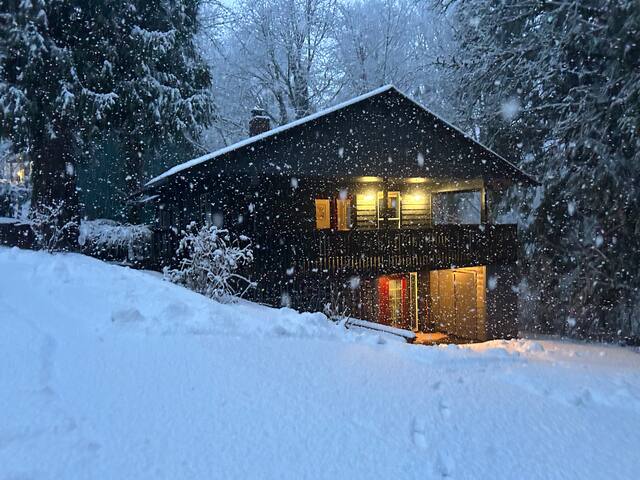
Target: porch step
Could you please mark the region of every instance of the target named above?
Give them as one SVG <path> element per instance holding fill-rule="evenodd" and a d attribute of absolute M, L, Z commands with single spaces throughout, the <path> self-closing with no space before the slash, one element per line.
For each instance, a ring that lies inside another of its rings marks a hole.
<path fill-rule="evenodd" d="M 413 343 L 417 344 L 426 345 L 446 344 L 450 343 L 454 343 L 450 337 L 446 333 L 438 332 L 429 333 L 421 332 L 415 332 L 415 340 Z"/>

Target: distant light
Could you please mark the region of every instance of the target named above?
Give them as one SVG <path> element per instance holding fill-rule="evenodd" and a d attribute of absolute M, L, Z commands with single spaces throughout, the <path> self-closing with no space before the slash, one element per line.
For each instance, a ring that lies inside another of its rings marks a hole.
<path fill-rule="evenodd" d="M 427 178 L 417 177 L 412 177 L 407 179 L 407 183 L 414 184 L 425 183 L 427 182 Z"/>
<path fill-rule="evenodd" d="M 357 181 L 366 183 L 381 182 L 382 182 L 383 179 L 381 177 L 369 176 L 362 176 L 357 179 Z"/>

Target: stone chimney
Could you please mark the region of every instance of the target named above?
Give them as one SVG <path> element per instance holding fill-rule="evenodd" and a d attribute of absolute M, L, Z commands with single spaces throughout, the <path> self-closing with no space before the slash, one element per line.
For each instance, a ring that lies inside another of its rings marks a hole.
<path fill-rule="evenodd" d="M 270 119 L 267 115 L 265 110 L 255 107 L 251 112 L 252 115 L 249 124 L 249 134 L 251 137 L 266 132 L 270 130 Z"/>

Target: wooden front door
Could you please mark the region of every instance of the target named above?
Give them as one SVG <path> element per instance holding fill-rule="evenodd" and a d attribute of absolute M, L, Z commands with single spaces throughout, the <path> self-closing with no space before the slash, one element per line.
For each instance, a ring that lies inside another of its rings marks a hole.
<path fill-rule="evenodd" d="M 476 277 L 476 273 L 472 271 L 454 271 L 455 305 L 456 312 L 454 328 L 452 333 L 457 336 L 462 338 L 475 339 L 477 335 L 476 329 L 477 327 L 477 301 L 476 288 L 477 282 Z"/>
<path fill-rule="evenodd" d="M 467 339 L 477 339 L 478 307 L 478 299 L 477 295 L 478 285 L 477 272 L 472 268 L 464 269 L 431 271 L 430 279 L 431 314 L 435 330 L 444 332 L 457 337 Z"/>

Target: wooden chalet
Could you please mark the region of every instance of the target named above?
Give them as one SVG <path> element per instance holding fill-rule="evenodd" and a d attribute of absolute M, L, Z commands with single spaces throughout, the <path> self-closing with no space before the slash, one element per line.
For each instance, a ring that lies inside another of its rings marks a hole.
<path fill-rule="evenodd" d="M 323 310 L 329 305 L 333 312 L 421 332 L 443 332 L 458 339 L 479 340 L 511 337 L 517 335 L 517 263 L 518 245 L 516 225 L 493 223 L 492 209 L 498 194 L 510 185 L 535 185 L 535 180 L 491 150 L 478 143 L 390 85 L 270 131 L 269 120 L 261 110 L 254 110 L 248 139 L 177 166 L 146 183 L 143 194 L 157 206 L 153 253 L 159 264 L 173 263 L 179 232 L 191 221 L 216 223 L 252 239 L 255 258 L 250 274 L 257 283 L 253 299 L 277 306 L 284 304 L 302 310 Z"/>

